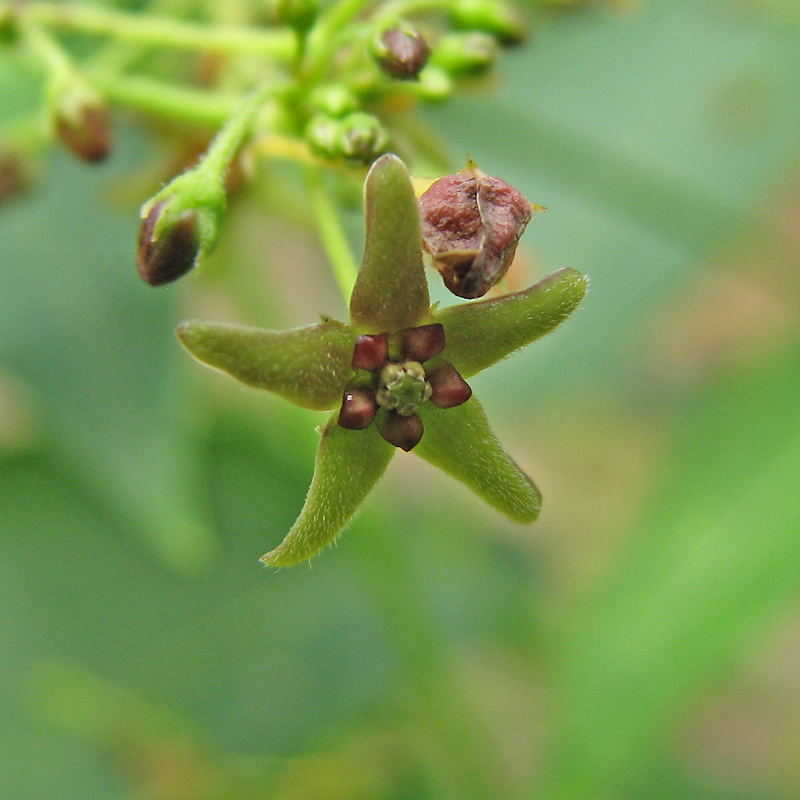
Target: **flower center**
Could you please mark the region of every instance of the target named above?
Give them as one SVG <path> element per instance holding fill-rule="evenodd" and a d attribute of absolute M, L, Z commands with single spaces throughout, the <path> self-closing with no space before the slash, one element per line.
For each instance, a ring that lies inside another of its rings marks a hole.
<path fill-rule="evenodd" d="M 421 404 L 431 397 L 432 389 L 430 385 L 426 380 L 424 370 L 421 364 L 415 361 L 406 361 L 399 363 L 388 363 L 381 369 L 376 392 L 376 400 L 379 405 L 394 410 L 400 415 L 406 417 L 410 416 L 416 412 Z"/>

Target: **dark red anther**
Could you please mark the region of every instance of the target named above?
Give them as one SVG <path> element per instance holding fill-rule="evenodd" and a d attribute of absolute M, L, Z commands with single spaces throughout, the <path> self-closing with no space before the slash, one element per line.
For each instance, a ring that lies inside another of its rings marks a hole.
<path fill-rule="evenodd" d="M 432 390 L 430 401 L 440 408 L 446 409 L 460 405 L 468 400 L 472 394 L 472 390 L 453 365 L 447 361 L 426 374 L 426 379 Z"/>
<path fill-rule="evenodd" d="M 387 442 L 407 452 L 414 448 L 421 439 L 424 431 L 422 419 L 416 414 L 404 417 L 393 411 L 388 411 L 378 423 L 380 434 Z"/>
<path fill-rule="evenodd" d="M 371 335 L 361 335 L 356 340 L 352 361 L 352 368 L 373 372 L 380 370 L 386 363 L 388 359 L 388 337 L 386 333 Z"/>
<path fill-rule="evenodd" d="M 445 346 L 445 333 L 442 324 L 436 323 L 401 330 L 400 335 L 401 345 L 404 359 L 421 363 L 425 362 L 442 352 Z"/>
<path fill-rule="evenodd" d="M 350 386 L 345 389 L 343 397 L 343 403 L 337 420 L 339 425 L 349 430 L 362 430 L 368 427 L 372 423 L 378 408 L 373 388 L 364 386 Z"/>

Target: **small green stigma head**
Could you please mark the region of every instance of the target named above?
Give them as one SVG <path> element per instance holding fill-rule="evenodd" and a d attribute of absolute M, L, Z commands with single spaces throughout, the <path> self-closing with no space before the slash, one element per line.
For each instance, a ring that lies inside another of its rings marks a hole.
<path fill-rule="evenodd" d="M 381 371 L 376 396 L 377 403 L 385 408 L 394 410 L 400 415 L 406 417 L 414 414 L 425 401 L 430 398 L 432 391 L 430 384 L 426 381 L 424 370 L 420 363 L 413 361 L 407 361 L 399 363 L 387 363 Z"/>

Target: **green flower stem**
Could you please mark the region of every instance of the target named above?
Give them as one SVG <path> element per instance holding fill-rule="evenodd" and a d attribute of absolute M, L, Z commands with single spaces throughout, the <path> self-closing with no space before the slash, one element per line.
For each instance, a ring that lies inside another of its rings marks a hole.
<path fill-rule="evenodd" d="M 30 49 L 44 65 L 48 72 L 51 80 L 55 83 L 65 83 L 71 81 L 76 74 L 76 69 L 71 59 L 58 42 L 45 31 L 26 14 L 20 21 L 20 26 L 24 40 Z"/>
<path fill-rule="evenodd" d="M 355 16 L 370 4 L 371 0 L 339 0 L 322 15 L 309 36 L 306 45 L 306 62 L 304 72 L 310 85 L 314 85 L 323 77 L 328 66 L 338 48 L 340 35 L 346 28 Z"/>
<path fill-rule="evenodd" d="M 345 302 L 348 303 L 358 272 L 358 267 L 342 227 L 336 206 L 324 184 L 319 170 L 309 166 L 306 170 L 306 178 L 311 197 L 312 208 L 320 235 Z"/>
<path fill-rule="evenodd" d="M 114 76 L 99 71 L 92 74 L 92 82 L 109 100 L 125 107 L 151 115 L 177 121 L 217 129 L 233 116 L 242 99 L 233 95 L 215 93 L 177 86 L 146 78 Z"/>
<path fill-rule="evenodd" d="M 446 11 L 455 5 L 458 0 L 394 0 L 381 7 L 375 16 L 375 23 L 409 16 L 415 14 L 423 14 L 427 12 L 440 11 Z"/>
<path fill-rule="evenodd" d="M 250 133 L 260 110 L 268 100 L 277 96 L 285 91 L 284 84 L 268 83 L 251 91 L 240 104 L 238 108 L 215 137 L 197 169 L 212 175 L 222 175 L 234 157 L 246 136 Z"/>
<path fill-rule="evenodd" d="M 127 13 L 93 5 L 32 2 L 24 7 L 25 17 L 50 27 L 104 36 L 111 36 L 119 40 L 169 48 L 237 54 L 256 54 L 275 60 L 291 63 L 296 57 L 296 39 L 293 32 L 287 29 L 261 30 L 229 25 L 205 25 L 149 15 Z"/>

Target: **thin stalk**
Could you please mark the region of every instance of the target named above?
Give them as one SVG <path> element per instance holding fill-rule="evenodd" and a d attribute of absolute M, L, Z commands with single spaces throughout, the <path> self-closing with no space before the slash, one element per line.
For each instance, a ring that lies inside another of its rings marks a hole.
<path fill-rule="evenodd" d="M 346 237 L 335 205 L 322 180 L 319 170 L 309 166 L 306 170 L 306 178 L 310 193 L 312 208 L 320 235 L 331 264 L 333 273 L 347 305 L 359 270 Z"/>
<path fill-rule="evenodd" d="M 173 85 L 142 77 L 110 76 L 99 71 L 92 74 L 92 83 L 112 102 L 143 113 L 172 120 L 216 129 L 223 125 L 236 111 L 242 99 L 233 95 L 214 93 Z"/>
<path fill-rule="evenodd" d="M 251 131 L 257 116 L 266 101 L 285 91 L 285 85 L 270 83 L 255 89 L 246 96 L 237 109 L 230 117 L 214 139 L 204 157 L 199 168 L 206 170 L 212 174 L 222 174 L 235 155 L 244 140 Z"/>
<path fill-rule="evenodd" d="M 306 46 L 306 60 L 304 72 L 311 85 L 317 83 L 323 76 L 339 45 L 339 35 L 358 13 L 371 4 L 372 0 L 340 0 L 326 11 L 320 18 L 308 38 Z"/>
<path fill-rule="evenodd" d="M 206 25 L 150 15 L 129 13 L 92 5 L 32 2 L 24 6 L 24 13 L 29 19 L 49 27 L 103 36 L 110 36 L 122 41 L 169 48 L 236 54 L 256 54 L 275 60 L 290 63 L 296 58 L 296 41 L 293 31 L 288 29 L 262 30 L 230 25 Z"/>

